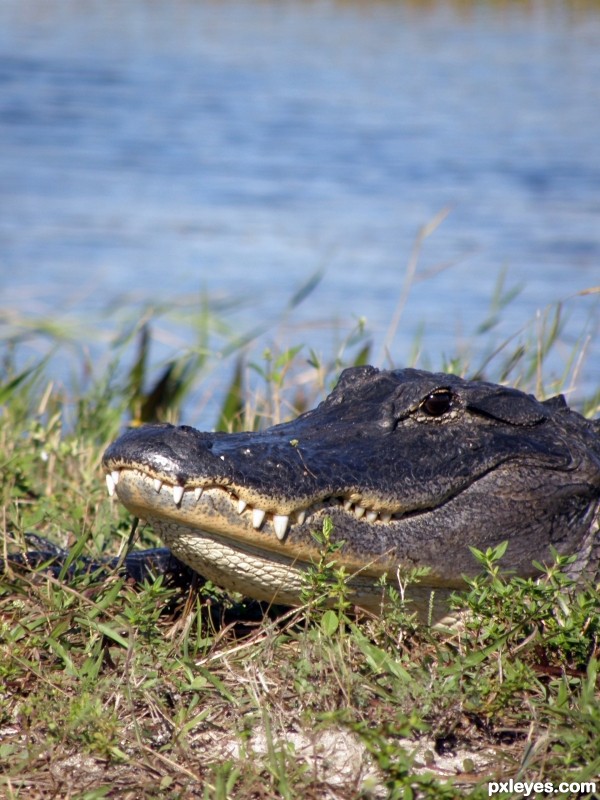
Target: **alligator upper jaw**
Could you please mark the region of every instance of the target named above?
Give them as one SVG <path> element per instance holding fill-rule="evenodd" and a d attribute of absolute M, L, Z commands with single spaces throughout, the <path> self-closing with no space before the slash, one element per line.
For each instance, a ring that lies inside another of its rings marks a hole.
<path fill-rule="evenodd" d="M 382 509 L 383 501 L 374 503 L 379 506 L 380 510 L 367 506 L 360 496 L 355 493 L 343 493 L 328 495 L 321 497 L 305 498 L 293 510 L 280 511 L 271 503 L 267 509 L 252 504 L 250 492 L 242 488 L 209 483 L 202 485 L 192 483 L 185 485 L 171 483 L 155 473 L 131 465 L 107 471 L 105 476 L 109 496 L 117 495 L 122 499 L 118 486 L 123 487 L 123 475 L 127 482 L 151 482 L 156 495 L 166 494 L 169 508 L 165 511 L 169 517 L 176 516 L 183 503 L 184 497 L 192 495 L 197 506 L 203 497 L 207 499 L 210 494 L 213 500 L 216 493 L 220 500 L 215 505 L 229 504 L 228 519 L 244 516 L 251 519 L 253 530 L 259 530 L 267 522 L 271 524 L 277 539 L 283 542 L 291 526 L 295 524 L 303 525 L 308 518 L 324 508 L 342 507 L 352 517 L 358 520 L 363 519 L 369 523 L 389 523 L 394 519 L 400 519 L 412 512 L 407 508 L 400 511 Z M 151 515 L 157 511 L 157 504 L 152 504 L 147 511 Z"/>

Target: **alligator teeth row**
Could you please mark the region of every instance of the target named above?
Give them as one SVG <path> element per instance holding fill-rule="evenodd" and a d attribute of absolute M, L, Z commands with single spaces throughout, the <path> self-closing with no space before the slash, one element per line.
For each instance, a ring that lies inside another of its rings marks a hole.
<path fill-rule="evenodd" d="M 349 500 L 344 500 L 343 505 L 345 510 L 354 514 L 359 519 L 365 517 L 367 521 L 374 522 L 379 519 L 383 522 L 390 522 L 393 516 L 392 512 L 380 512 L 373 510 L 367 510 L 366 507 L 353 503 Z"/>
<path fill-rule="evenodd" d="M 266 511 L 259 508 L 249 507 L 245 501 L 238 499 L 237 504 L 237 511 L 240 515 L 247 509 L 252 512 L 252 526 L 258 530 L 262 525 L 267 515 Z M 289 525 L 289 515 L 274 514 L 271 518 L 276 536 L 281 541 L 285 538 Z M 113 496 L 120 477 L 120 470 L 114 470 L 106 475 L 106 482 L 109 496 Z M 175 505 L 180 506 L 186 490 L 182 485 L 169 485 Z M 153 489 L 159 494 L 164 484 L 158 477 L 153 480 Z M 195 487 L 193 491 L 196 503 L 200 500 L 203 493 L 203 487 Z M 296 514 L 296 522 L 304 523 L 306 516 L 306 511 L 302 510 Z"/>
<path fill-rule="evenodd" d="M 330 497 L 325 500 L 295 512 L 295 522 L 302 525 L 307 517 L 321 508 L 334 504 L 342 505 L 347 512 L 352 513 L 358 519 L 364 518 L 371 523 L 379 520 L 384 523 L 389 522 L 393 518 L 399 518 L 401 514 L 396 515 L 389 512 L 379 512 L 337 497 Z M 261 527 L 267 515 L 265 510 L 250 506 L 243 499 L 237 498 L 237 512 L 240 516 L 247 509 L 252 515 L 252 527 L 257 530 Z M 285 538 L 290 522 L 290 516 L 283 514 L 272 514 L 272 522 L 276 536 L 281 542 Z M 106 475 L 106 482 L 109 496 L 113 496 L 120 477 L 119 470 L 114 470 Z M 182 485 L 168 485 L 172 492 L 173 500 L 177 507 L 181 504 L 186 490 Z M 196 503 L 200 500 L 203 493 L 203 487 L 195 487 L 193 491 Z M 153 481 L 153 488 L 159 494 L 164 483 L 156 477 Z"/>

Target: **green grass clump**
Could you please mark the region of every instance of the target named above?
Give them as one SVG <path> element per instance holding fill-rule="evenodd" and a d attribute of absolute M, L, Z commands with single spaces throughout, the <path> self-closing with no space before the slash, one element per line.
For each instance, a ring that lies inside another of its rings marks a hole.
<path fill-rule="evenodd" d="M 303 608 L 256 616 L 250 607 L 235 606 L 214 587 L 174 591 L 160 580 L 135 588 L 116 575 L 106 578 L 83 572 L 65 582 L 56 576 L 8 568 L 0 578 L 0 796 L 8 798 L 203 798 L 423 798 L 488 797 L 488 781 L 571 782 L 600 781 L 600 709 L 597 672 L 600 655 L 600 597 L 596 587 L 576 587 L 568 577 L 568 560 L 557 556 L 538 581 L 506 578 L 496 567 L 503 548 L 476 554 L 482 571 L 454 601 L 462 622 L 450 628 L 431 628 L 417 620 L 408 601 L 388 588 L 393 603 L 383 618 L 353 617 L 344 573 L 337 568 L 329 521 L 315 536 L 322 555 L 307 576 Z M 100 468 L 101 453 L 125 422 L 175 418 L 192 388 L 194 370 L 205 376 L 208 356 L 175 358 L 150 380 L 148 363 L 149 327 L 139 334 L 128 369 L 120 371 L 121 348 L 101 378 L 75 394 L 50 381 L 45 364 L 19 370 L 8 357 L 1 378 L 2 519 L 5 549 L 25 550 L 27 532 L 41 534 L 79 557 L 116 554 L 128 538 L 131 519 L 107 498 Z M 329 363 L 298 347 L 256 359 L 231 347 L 234 363 L 217 422 L 222 429 L 249 428 L 288 417 L 322 397 L 343 365 L 369 360 L 368 341 L 360 324 Z M 496 375 L 526 385 L 541 381 L 539 365 L 559 336 L 560 320 L 553 318 L 542 346 L 505 348 Z M 138 546 L 157 545 L 151 530 L 141 530 Z M 463 362 L 451 361 L 456 371 L 479 373 Z"/>

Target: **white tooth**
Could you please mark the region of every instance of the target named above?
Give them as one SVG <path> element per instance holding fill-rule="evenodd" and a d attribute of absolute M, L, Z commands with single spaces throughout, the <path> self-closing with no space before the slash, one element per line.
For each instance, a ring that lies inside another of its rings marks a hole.
<path fill-rule="evenodd" d="M 285 537 L 287 531 L 289 520 L 289 516 L 285 515 L 273 515 L 273 523 L 276 535 L 281 542 Z"/>
<path fill-rule="evenodd" d="M 195 487 L 194 492 L 195 501 L 198 502 L 200 499 L 203 493 L 203 488 L 201 487 Z"/>
<path fill-rule="evenodd" d="M 240 499 L 238 501 L 237 508 L 237 512 L 241 515 L 246 508 L 247 504 L 244 500 Z"/>
<path fill-rule="evenodd" d="M 159 478 L 155 478 L 153 481 L 153 485 L 156 492 L 159 493 L 162 487 L 162 482 Z"/>
<path fill-rule="evenodd" d="M 377 520 L 378 516 L 378 512 L 372 510 L 367 512 L 366 517 L 367 521 L 371 522 L 375 522 Z"/>
<path fill-rule="evenodd" d="M 347 511 L 351 511 L 352 509 L 353 504 L 352 503 L 350 500 L 346 500 L 343 504 L 345 510 Z"/>
<path fill-rule="evenodd" d="M 298 524 L 302 524 L 305 522 L 307 514 L 306 510 L 301 510 L 296 513 L 297 522 Z"/>
<path fill-rule="evenodd" d="M 257 508 L 254 508 L 252 514 L 252 524 L 254 529 L 259 529 L 263 522 L 265 517 L 266 513 L 265 511 Z"/>
<path fill-rule="evenodd" d="M 392 515 L 391 513 L 387 512 L 383 513 L 381 513 L 380 516 L 381 521 L 385 523 L 389 523 L 391 521 Z"/>
<path fill-rule="evenodd" d="M 184 487 L 177 485 L 173 487 L 173 499 L 176 505 L 178 505 L 181 503 L 184 493 Z"/>
<path fill-rule="evenodd" d="M 115 486 L 118 484 L 119 480 L 120 474 L 118 470 L 112 470 L 111 475 L 112 479 Z"/>
<path fill-rule="evenodd" d="M 113 479 L 111 475 L 107 473 L 105 477 L 106 477 L 106 482 L 109 496 L 113 496 L 115 492 L 115 485 Z"/>
<path fill-rule="evenodd" d="M 354 508 L 354 513 L 356 517 L 360 519 L 365 513 L 365 508 L 357 504 Z"/>

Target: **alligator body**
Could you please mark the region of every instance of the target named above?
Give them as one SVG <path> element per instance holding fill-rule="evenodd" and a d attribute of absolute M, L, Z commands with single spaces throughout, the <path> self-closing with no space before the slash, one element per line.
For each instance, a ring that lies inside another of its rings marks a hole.
<path fill-rule="evenodd" d="M 122 559 L 118 557 L 110 557 L 96 560 L 86 556 L 80 556 L 69 562 L 70 552 L 42 536 L 32 533 L 25 533 L 26 544 L 32 549 L 25 552 L 8 552 L 6 559 L 0 557 L 0 573 L 9 568 L 42 571 L 57 579 L 62 577 L 70 578 L 76 574 L 93 574 L 102 579 L 117 572 L 128 581 L 137 585 L 161 575 L 165 585 L 175 587 L 188 587 L 196 576 L 195 571 L 179 560 L 166 548 L 153 548 L 129 553 Z"/>
<path fill-rule="evenodd" d="M 345 567 L 356 604 L 374 611 L 381 610 L 381 575 L 391 581 L 411 567 L 426 567 L 430 570 L 415 595 L 417 605 L 429 603 L 432 590 L 439 594 L 464 586 L 464 575 L 474 575 L 479 568 L 468 546 L 484 549 L 508 540 L 503 566 L 521 576 L 536 574 L 531 561 L 550 561 L 550 545 L 560 553 L 574 555 L 573 575 L 595 575 L 599 557 L 598 512 L 600 501 L 600 421 L 589 421 L 568 408 L 562 396 L 542 402 L 520 391 L 485 382 L 469 382 L 453 375 L 412 370 L 380 371 L 370 366 L 345 370 L 334 390 L 318 407 L 292 421 L 255 433 L 205 433 L 187 426 L 153 425 L 128 431 L 108 448 L 103 460 L 109 490 L 135 515 L 148 521 L 177 557 L 217 584 L 254 598 L 297 605 L 305 569 L 319 558 L 313 532 L 320 529 L 326 515 L 333 521 L 333 541 L 343 542 L 335 558 Z"/>

